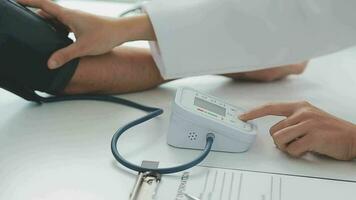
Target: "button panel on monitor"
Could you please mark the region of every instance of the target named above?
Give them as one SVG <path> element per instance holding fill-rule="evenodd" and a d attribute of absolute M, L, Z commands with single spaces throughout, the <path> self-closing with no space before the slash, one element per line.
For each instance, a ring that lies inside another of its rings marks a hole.
<path fill-rule="evenodd" d="M 242 109 L 237 108 L 233 106 L 220 101 L 217 99 L 197 92 L 196 91 L 193 99 L 191 99 L 195 102 L 192 102 L 191 106 L 193 106 L 194 110 L 203 115 L 213 119 L 221 121 L 225 123 L 227 123 L 239 128 L 240 129 L 246 131 L 252 131 L 253 129 L 252 125 L 247 123 L 240 120 L 239 121 L 239 116 L 244 113 L 244 110 Z M 209 103 L 207 104 L 213 104 L 221 108 L 220 110 L 224 109 L 226 111 L 220 113 L 214 112 L 210 109 L 204 108 L 204 106 L 199 106 L 195 104 L 196 98 L 197 98 L 201 99 L 197 102 L 205 101 Z"/>

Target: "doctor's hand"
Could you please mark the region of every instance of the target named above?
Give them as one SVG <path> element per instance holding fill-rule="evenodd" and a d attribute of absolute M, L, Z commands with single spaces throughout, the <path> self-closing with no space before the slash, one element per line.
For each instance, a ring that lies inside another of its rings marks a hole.
<path fill-rule="evenodd" d="M 290 75 L 295 75 L 303 73 L 305 69 L 307 66 L 308 62 L 304 62 L 302 63 L 289 65 L 277 67 L 266 69 L 248 72 L 234 73 L 230 74 L 226 74 L 226 76 L 235 79 L 235 80 L 248 81 L 269 82 L 279 80 L 284 78 Z"/>
<path fill-rule="evenodd" d="M 278 148 L 292 156 L 299 157 L 308 152 L 312 152 L 324 155 L 341 160 L 350 160 L 356 158 L 356 125 L 331 115 L 306 102 L 295 102 L 293 103 L 282 103 L 268 104 L 250 111 L 240 116 L 241 120 L 246 121 L 270 115 L 283 116 L 287 117 L 270 128 L 270 133 L 277 147 Z"/>
<path fill-rule="evenodd" d="M 152 26 L 147 15 L 138 16 L 118 19 L 99 16 L 71 9 L 65 8 L 49 0 L 18 0 L 17 2 L 23 5 L 40 9 L 39 15 L 50 20 L 54 20 L 59 22 L 66 26 L 68 30 L 74 33 L 77 41 L 71 45 L 56 52 L 51 56 L 48 62 L 49 68 L 54 69 L 59 67 L 71 60 L 80 57 L 87 56 L 100 55 L 111 51 L 115 47 L 120 45 L 125 42 L 136 40 L 152 40 L 155 38 Z"/>

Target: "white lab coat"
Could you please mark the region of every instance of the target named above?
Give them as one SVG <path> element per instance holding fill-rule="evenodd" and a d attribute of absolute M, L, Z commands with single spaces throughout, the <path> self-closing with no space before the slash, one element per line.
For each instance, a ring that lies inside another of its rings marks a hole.
<path fill-rule="evenodd" d="M 162 75 L 167 79 L 196 75 L 248 71 L 304 61 L 312 58 L 330 53 L 352 46 L 356 44 L 356 0 L 351 0 L 154 0 L 144 6 L 144 10 L 148 13 L 156 33 L 157 43 L 151 43 L 154 58 Z"/>

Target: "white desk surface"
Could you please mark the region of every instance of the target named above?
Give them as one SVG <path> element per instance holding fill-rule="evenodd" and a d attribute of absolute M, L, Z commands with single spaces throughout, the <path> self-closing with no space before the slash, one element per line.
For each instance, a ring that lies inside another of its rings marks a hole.
<path fill-rule="evenodd" d="M 118 127 L 139 116 L 144 113 L 126 107 L 96 102 L 69 102 L 36 106 L 0 89 L 0 199 L 13 200 L 24 199 L 63 200 L 126 199 L 133 186 L 135 176 L 116 164 L 111 154 L 110 145 L 111 136 Z M 141 160 L 160 160 L 163 167 L 185 162 L 198 155 L 199 151 L 172 148 L 165 143 L 170 113 L 170 103 L 173 99 L 177 87 L 188 86 L 218 96 L 236 105 L 249 108 L 273 101 L 307 100 L 331 113 L 350 121 L 356 122 L 355 106 L 356 98 L 355 86 L 356 82 L 356 49 L 350 49 L 339 53 L 313 60 L 304 74 L 276 82 L 264 84 L 234 82 L 227 78 L 216 76 L 208 76 L 189 78 L 171 82 L 153 90 L 121 96 L 148 105 L 162 107 L 166 111 L 163 116 L 129 131 L 120 142 L 121 152 L 130 160 L 139 164 Z M 267 117 L 256 121 L 260 130 L 255 144 L 248 153 L 235 154 L 214 152 L 204 161 L 203 165 L 236 169 L 327 178 L 356 181 L 356 162 L 344 162 L 313 155 L 308 155 L 301 159 L 290 158 L 275 148 L 268 132 L 269 127 L 281 118 Z M 65 6 L 75 7 L 89 11 L 99 13 L 111 8 L 106 14 L 116 15 L 116 5 L 119 14 L 122 4 L 98 3 L 83 4 L 79 2 L 64 2 Z"/>

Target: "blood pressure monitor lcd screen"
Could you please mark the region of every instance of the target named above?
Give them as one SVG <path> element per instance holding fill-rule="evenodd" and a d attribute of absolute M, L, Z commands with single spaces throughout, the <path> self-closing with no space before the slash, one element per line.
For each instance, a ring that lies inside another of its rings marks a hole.
<path fill-rule="evenodd" d="M 194 104 L 194 105 L 207 110 L 214 113 L 225 117 L 226 113 L 226 108 L 222 107 L 207 101 L 197 97 L 195 97 Z"/>

